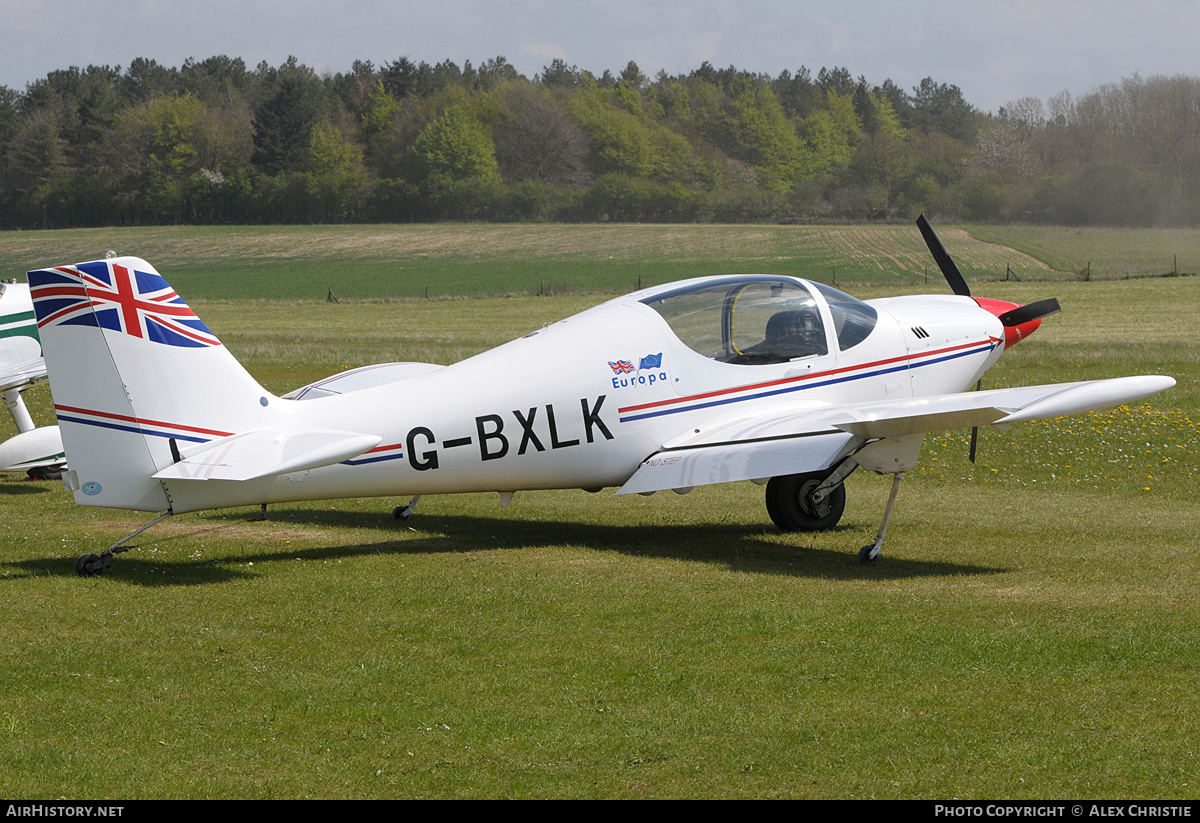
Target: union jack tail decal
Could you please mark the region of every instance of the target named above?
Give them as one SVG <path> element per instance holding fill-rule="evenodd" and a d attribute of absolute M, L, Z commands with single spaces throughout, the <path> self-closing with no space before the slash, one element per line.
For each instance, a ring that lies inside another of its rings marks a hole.
<path fill-rule="evenodd" d="M 168 346 L 195 348 L 222 345 L 219 341 L 161 275 L 154 271 L 142 271 L 123 261 L 104 260 L 29 272 L 29 281 L 39 330 L 56 325 L 95 326 Z"/>

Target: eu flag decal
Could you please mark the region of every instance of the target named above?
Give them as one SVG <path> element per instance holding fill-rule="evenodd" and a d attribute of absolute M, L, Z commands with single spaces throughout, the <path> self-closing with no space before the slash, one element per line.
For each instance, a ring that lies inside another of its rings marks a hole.
<path fill-rule="evenodd" d="M 641 358 L 638 369 L 640 370 L 647 369 L 656 369 L 661 368 L 663 352 L 649 355 Z"/>

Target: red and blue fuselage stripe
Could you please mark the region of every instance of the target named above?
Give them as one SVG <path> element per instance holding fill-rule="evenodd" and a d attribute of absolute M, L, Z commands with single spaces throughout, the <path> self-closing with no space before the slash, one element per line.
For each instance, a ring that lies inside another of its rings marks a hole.
<path fill-rule="evenodd" d="M 55 404 L 55 411 L 59 422 L 68 422 L 147 435 L 200 443 L 229 436 L 233 433 L 147 419 L 143 419 L 132 416 Z"/>
<path fill-rule="evenodd" d="M 944 362 L 993 350 L 999 341 L 990 338 L 983 341 L 977 341 L 926 353 L 913 357 L 907 355 L 813 374 L 781 379 L 727 389 L 619 408 L 621 423 L 670 415 L 797 392 L 820 387 L 866 379 Z"/>
<path fill-rule="evenodd" d="M 174 439 L 188 442 L 203 443 L 230 436 L 234 433 L 144 419 L 127 415 L 91 410 L 71 406 L 55 405 L 56 415 L 59 422 L 74 423 L 143 435 Z M 402 443 L 378 446 L 364 453 L 362 457 L 342 462 L 347 465 L 361 465 L 403 458 Z"/>

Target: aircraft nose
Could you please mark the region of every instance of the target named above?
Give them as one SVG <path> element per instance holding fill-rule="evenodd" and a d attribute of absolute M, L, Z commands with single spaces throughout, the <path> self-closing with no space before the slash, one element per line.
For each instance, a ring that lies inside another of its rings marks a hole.
<path fill-rule="evenodd" d="M 1011 348 L 1038 328 L 1041 322 L 1041 317 L 1035 317 L 1029 320 L 1008 325 L 1012 321 L 1004 316 L 1017 309 L 1021 308 L 1021 305 L 1005 301 L 986 298 L 973 298 L 978 305 L 1001 320 L 1004 325 L 1005 341 L 1005 349 Z"/>

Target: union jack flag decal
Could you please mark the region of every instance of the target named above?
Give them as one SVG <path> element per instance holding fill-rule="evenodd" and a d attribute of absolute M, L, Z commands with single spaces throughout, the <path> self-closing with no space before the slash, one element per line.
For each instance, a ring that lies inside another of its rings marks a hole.
<path fill-rule="evenodd" d="M 616 361 L 607 361 L 614 374 L 620 374 L 629 373 L 633 371 L 632 361 L 626 360 L 620 360 Z"/>
<path fill-rule="evenodd" d="M 29 282 L 39 329 L 55 325 L 95 326 L 166 345 L 190 348 L 220 346 L 220 342 L 167 282 L 157 273 L 140 271 L 114 262 L 98 261 L 75 266 L 29 272 Z"/>

